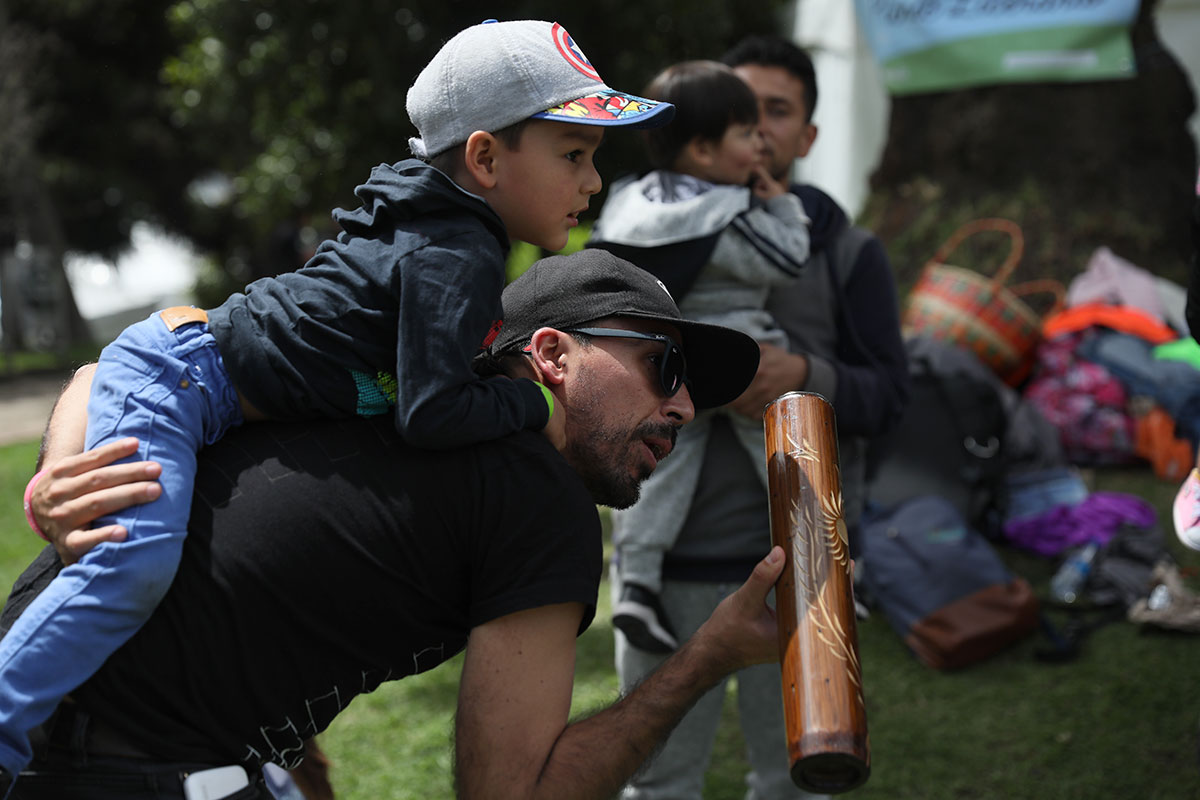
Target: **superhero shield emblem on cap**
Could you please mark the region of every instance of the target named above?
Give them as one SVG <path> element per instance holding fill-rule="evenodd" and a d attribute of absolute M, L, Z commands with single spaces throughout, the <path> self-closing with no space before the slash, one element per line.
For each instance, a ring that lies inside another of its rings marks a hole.
<path fill-rule="evenodd" d="M 597 72 L 566 30 L 557 22 L 552 25 L 552 36 L 559 52 L 577 71 L 590 78 L 597 81 L 602 81 Z"/>

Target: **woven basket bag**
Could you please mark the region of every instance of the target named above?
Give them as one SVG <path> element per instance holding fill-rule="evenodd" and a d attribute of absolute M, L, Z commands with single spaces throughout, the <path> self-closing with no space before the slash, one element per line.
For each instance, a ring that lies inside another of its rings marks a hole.
<path fill-rule="evenodd" d="M 973 352 L 1009 385 L 1016 386 L 1026 378 L 1033 364 L 1036 346 L 1040 339 L 1042 316 L 1020 298 L 1037 293 L 1051 293 L 1055 297 L 1052 312 L 1062 307 L 1066 288 L 1057 280 L 1039 279 L 1008 287 L 1004 286 L 1022 257 L 1024 246 L 1023 236 L 1018 224 L 1005 219 L 987 218 L 967 223 L 954 232 L 939 248 L 924 268 L 906 303 L 902 324 L 905 336 L 921 334 L 952 342 Z M 946 263 L 947 259 L 964 240 L 980 231 L 996 231 L 1008 234 L 1012 246 L 1007 257 L 991 277 Z"/>

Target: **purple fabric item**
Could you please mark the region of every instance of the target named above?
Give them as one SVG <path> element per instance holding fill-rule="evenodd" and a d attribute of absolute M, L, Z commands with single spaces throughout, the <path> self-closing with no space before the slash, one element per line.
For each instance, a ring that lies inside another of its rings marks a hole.
<path fill-rule="evenodd" d="M 1006 523 L 1003 527 L 1003 534 L 1013 545 L 1043 556 L 1053 557 L 1070 548 L 1094 541 L 1103 545 L 1113 537 L 1122 524 L 1127 523 L 1144 529 L 1155 525 L 1157 516 L 1153 507 L 1143 499 L 1134 495 L 1114 492 L 1094 492 L 1077 505 L 1061 505 L 1035 516 L 1022 518 Z"/>

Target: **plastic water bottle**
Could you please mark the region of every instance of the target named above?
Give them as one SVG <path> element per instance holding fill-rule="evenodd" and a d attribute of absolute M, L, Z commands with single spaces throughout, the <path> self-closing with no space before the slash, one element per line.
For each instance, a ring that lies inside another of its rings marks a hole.
<path fill-rule="evenodd" d="M 1090 542 L 1085 546 L 1073 553 L 1066 559 L 1052 578 L 1050 584 L 1050 592 L 1053 599 L 1058 603 L 1067 605 L 1074 604 L 1083 588 L 1098 548 L 1097 542 Z"/>

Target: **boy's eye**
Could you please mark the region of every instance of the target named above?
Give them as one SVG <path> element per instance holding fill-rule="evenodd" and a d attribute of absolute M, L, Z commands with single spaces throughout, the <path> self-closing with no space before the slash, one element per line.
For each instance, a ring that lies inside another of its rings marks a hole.
<path fill-rule="evenodd" d="M 578 149 L 570 152 L 565 157 L 570 161 L 575 162 L 583 155 L 583 151 Z"/>

